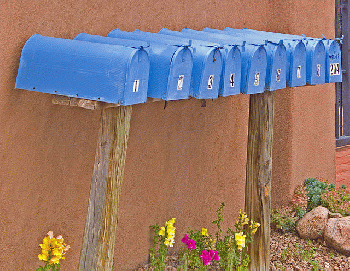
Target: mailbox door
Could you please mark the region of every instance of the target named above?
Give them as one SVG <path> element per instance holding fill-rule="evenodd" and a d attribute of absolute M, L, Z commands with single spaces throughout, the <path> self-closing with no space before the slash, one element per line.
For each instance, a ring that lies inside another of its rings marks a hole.
<path fill-rule="evenodd" d="M 223 89 L 221 95 L 222 96 L 226 97 L 227 96 L 239 94 L 241 91 L 241 68 L 242 58 L 240 50 L 237 46 L 228 46 L 228 51 L 226 57 L 225 66 L 223 74 Z"/>
<path fill-rule="evenodd" d="M 272 62 L 270 66 L 268 77 L 269 82 L 268 86 L 270 91 L 276 90 L 278 89 L 282 89 L 286 87 L 287 65 L 287 54 L 285 46 L 284 46 L 280 44 L 278 45 L 271 45 L 275 47 L 271 50 L 271 51 L 274 57 L 272 58 Z"/>
<path fill-rule="evenodd" d="M 262 46 L 252 46 L 251 49 L 246 49 L 245 53 L 247 54 L 249 50 L 254 50 L 252 57 L 248 56 L 246 57 L 247 61 L 246 76 L 246 94 L 263 93 L 265 88 L 266 73 L 267 59 L 266 49 Z M 244 78 L 241 79 L 244 80 Z"/>
<path fill-rule="evenodd" d="M 197 54 L 194 55 L 194 66 L 192 75 L 193 77 L 193 92 L 192 96 L 198 99 L 212 99 L 218 97 L 219 89 L 220 77 L 222 69 L 222 56 L 219 49 L 215 48 L 201 47 L 196 48 Z"/>
<path fill-rule="evenodd" d="M 336 41 L 330 40 L 324 41 L 326 45 L 326 83 L 341 82 L 342 82 L 342 76 L 341 55 L 341 49 L 339 45 Z"/>
<path fill-rule="evenodd" d="M 312 85 L 319 84 L 324 84 L 325 82 L 325 67 L 326 61 L 325 54 L 325 47 L 322 41 L 320 40 L 308 40 L 306 41 L 307 45 L 307 83 Z"/>
<path fill-rule="evenodd" d="M 191 77 L 193 65 L 192 53 L 189 48 L 184 47 L 180 47 L 174 54 L 172 58 L 169 76 L 166 97 L 162 98 L 166 100 L 171 100 L 188 99 L 190 93 Z"/>
<path fill-rule="evenodd" d="M 289 87 L 296 87 L 306 85 L 306 48 L 302 41 L 295 41 L 294 42 L 290 42 L 288 48 L 287 46 L 287 50 L 289 55 L 289 77 L 288 83 L 287 81 Z"/>
<path fill-rule="evenodd" d="M 126 81 L 123 100 L 120 104 L 127 105 L 142 103 L 147 100 L 147 95 L 149 74 L 150 64 L 147 52 L 141 49 L 136 51 L 132 57 L 129 63 L 127 72 L 126 77 Z"/>

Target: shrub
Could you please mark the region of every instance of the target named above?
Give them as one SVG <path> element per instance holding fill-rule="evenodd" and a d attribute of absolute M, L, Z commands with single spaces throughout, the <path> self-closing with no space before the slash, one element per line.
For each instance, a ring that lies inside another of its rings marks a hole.
<path fill-rule="evenodd" d="M 328 184 L 322 181 L 320 181 L 316 178 L 309 178 L 305 181 L 306 189 L 308 190 L 308 194 L 307 195 L 309 198 L 307 206 L 307 211 L 310 211 L 321 204 L 321 194 L 325 191 L 328 186 Z"/>
<path fill-rule="evenodd" d="M 321 196 L 320 201 L 322 205 L 323 206 L 327 208 L 332 212 L 337 213 L 339 213 L 344 216 L 350 216 L 350 193 L 346 191 L 346 187 L 344 187 L 336 189 L 332 186 L 332 187 L 325 191 Z"/>

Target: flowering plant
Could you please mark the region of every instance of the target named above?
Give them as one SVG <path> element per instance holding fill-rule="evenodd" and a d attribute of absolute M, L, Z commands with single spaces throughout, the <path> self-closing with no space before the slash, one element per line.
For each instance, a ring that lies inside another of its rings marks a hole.
<path fill-rule="evenodd" d="M 350 214 L 350 193 L 346 191 L 346 187 L 344 185 L 343 187 L 335 189 L 336 188 L 332 187 L 327 190 L 323 193 L 321 195 L 321 199 L 320 199 L 322 206 L 323 206 L 327 208 L 332 212 L 337 213 L 339 213 L 344 216 L 349 216 Z"/>
<path fill-rule="evenodd" d="M 217 231 L 214 236 L 208 234 L 207 228 L 204 228 L 200 231 L 189 230 L 181 240 L 187 247 L 181 251 L 180 258 L 182 263 L 181 270 L 186 270 L 189 268 L 199 270 L 207 270 L 209 265 L 214 265 L 225 270 L 246 270 L 249 263 L 249 258 L 247 251 L 246 243 L 249 243 L 253 241 L 253 237 L 260 225 L 260 224 L 248 219 L 247 215 L 240 211 L 237 223 L 235 225 L 236 231 L 234 231 L 229 228 L 224 236 L 221 226 L 223 219 L 222 211 L 225 206 L 223 202 L 217 211 L 218 219 L 212 222 L 217 225 Z"/>
<path fill-rule="evenodd" d="M 153 246 L 150 250 L 150 255 L 151 265 L 156 267 L 156 270 L 165 270 L 165 257 L 168 251 L 168 247 L 172 247 L 175 242 L 174 237 L 175 239 L 175 229 L 174 225 L 175 221 L 175 218 L 173 218 L 168 221 L 166 221 L 165 225 L 161 227 L 157 224 L 150 227 L 154 230 L 153 242 Z"/>
<path fill-rule="evenodd" d="M 70 249 L 70 245 L 65 245 L 64 240 L 61 235 L 60 235 L 55 238 L 52 231 L 50 231 L 46 234 L 49 235 L 43 239 L 43 243 L 38 246 L 40 246 L 42 250 L 41 254 L 38 255 L 39 260 L 41 260 L 45 262 L 45 266 L 44 267 L 40 266 L 36 271 L 40 271 L 47 270 L 51 269 L 53 271 L 60 270 L 60 266 L 59 262 L 61 259 L 65 259 L 65 255 L 68 250 Z"/>

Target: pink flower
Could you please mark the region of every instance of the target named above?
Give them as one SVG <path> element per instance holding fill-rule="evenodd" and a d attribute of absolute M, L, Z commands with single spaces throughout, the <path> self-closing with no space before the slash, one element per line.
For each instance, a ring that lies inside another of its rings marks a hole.
<path fill-rule="evenodd" d="M 181 242 L 182 242 L 187 245 L 189 250 L 197 249 L 196 248 L 196 241 L 191 239 L 190 240 L 187 234 L 184 234 L 186 235 L 182 238 Z"/>
<path fill-rule="evenodd" d="M 196 241 L 194 240 L 189 239 L 187 243 L 188 247 L 189 250 L 193 250 L 196 249 Z"/>
<path fill-rule="evenodd" d="M 212 257 L 211 257 L 209 252 L 205 250 L 204 249 L 201 253 L 200 258 L 202 259 L 203 263 L 204 266 L 212 264 L 211 263 Z"/>
<path fill-rule="evenodd" d="M 218 254 L 218 251 L 216 251 L 210 250 L 209 254 L 213 260 L 218 261 L 220 260 L 220 258 Z"/>
<path fill-rule="evenodd" d="M 182 243 L 187 244 L 189 239 L 188 235 L 186 233 L 185 235 L 182 239 L 181 242 L 184 242 Z"/>
<path fill-rule="evenodd" d="M 50 239 L 54 237 L 53 235 L 53 231 L 50 231 L 47 233 Z"/>

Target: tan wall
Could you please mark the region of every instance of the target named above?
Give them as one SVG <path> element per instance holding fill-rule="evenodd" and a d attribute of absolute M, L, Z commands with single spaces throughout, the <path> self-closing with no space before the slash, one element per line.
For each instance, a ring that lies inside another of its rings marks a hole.
<path fill-rule="evenodd" d="M 79 259 L 99 125 L 100 112 L 54 105 L 50 95 L 13 89 L 21 50 L 27 38 L 36 33 L 69 39 L 82 32 L 105 35 L 114 28 L 131 31 L 137 28 L 155 33 L 164 27 L 177 31 L 185 27 L 200 29 L 204 27 L 223 28 L 227 26 L 238 28 L 246 27 L 263 30 L 320 37 L 322 32 L 328 37 L 333 37 L 333 1 L 306 0 L 296 1 L 176 1 L 101 1 L 66 0 L 48 1 L 28 0 L 18 1 L 2 0 L 0 8 L 0 124 L 0 256 L 0 270 L 28 270 L 38 267 L 37 255 L 40 251 L 38 245 L 48 230 L 64 235 L 72 248 L 62 266 L 62 270 L 75 270 Z M 150 235 L 149 225 L 163 222 L 172 217 L 177 217 L 178 239 L 190 227 L 208 226 L 211 231 L 215 210 L 223 200 L 226 204 L 226 221 L 233 224 L 238 210 L 244 206 L 245 167 L 249 95 L 238 95 L 207 102 L 207 107 L 201 107 L 201 102 L 195 99 L 172 102 L 164 109 L 164 102 L 133 106 L 131 125 L 115 253 L 115 270 L 129 270 L 147 261 Z M 305 177 L 321 176 L 334 182 L 334 93 L 332 83 L 321 86 L 283 89 L 275 92 L 275 126 L 273 186 L 273 203 L 278 204 L 285 202 L 295 185 L 302 182 Z"/>

